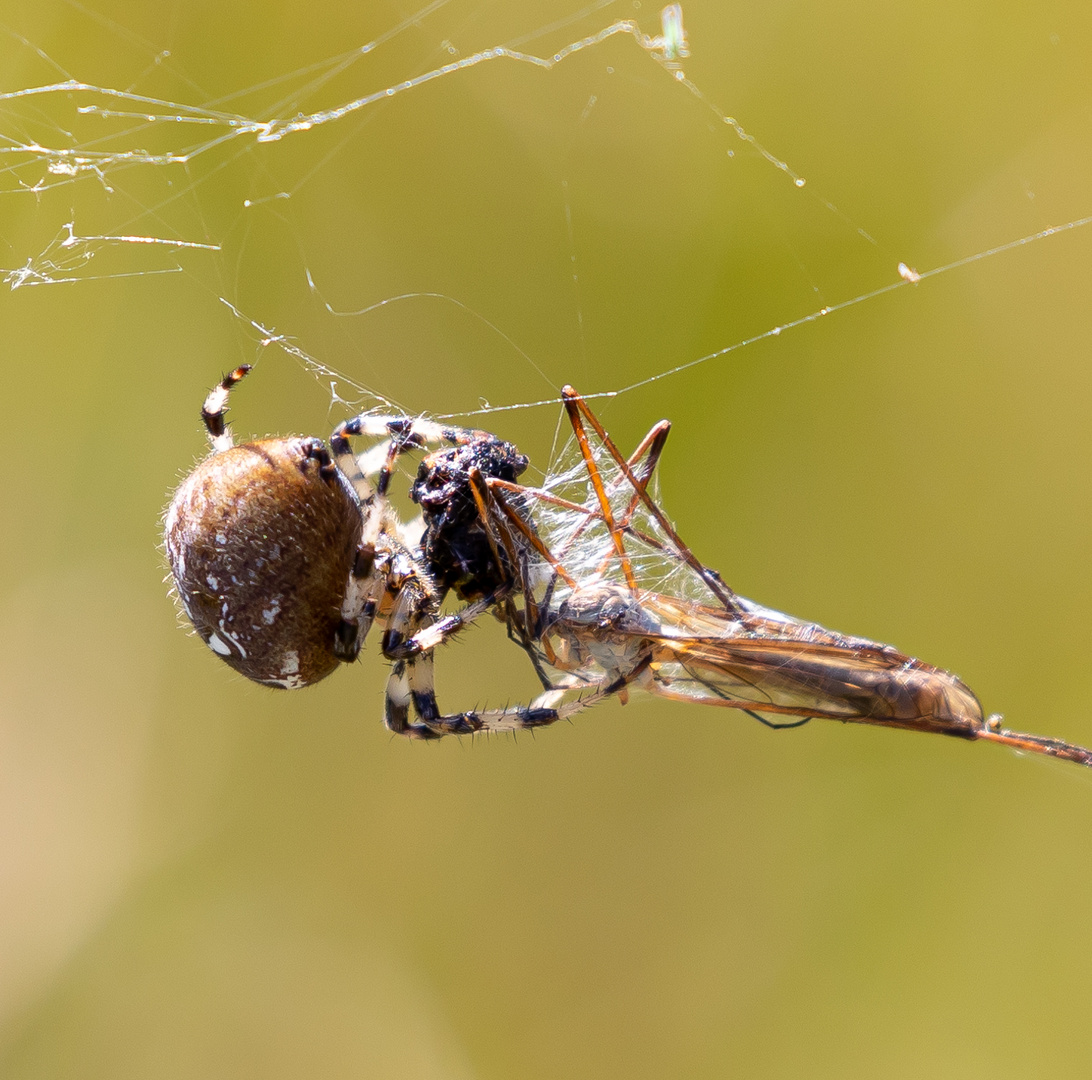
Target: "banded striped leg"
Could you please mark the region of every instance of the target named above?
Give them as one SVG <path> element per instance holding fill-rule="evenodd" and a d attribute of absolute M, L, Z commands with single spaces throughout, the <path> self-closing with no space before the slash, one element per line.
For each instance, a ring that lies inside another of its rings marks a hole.
<path fill-rule="evenodd" d="M 223 377 L 220 383 L 209 392 L 202 406 L 201 415 L 208 439 L 215 453 L 221 453 L 234 447 L 234 438 L 225 421 L 231 391 L 252 371 L 252 365 L 241 365 Z M 302 447 L 307 457 L 317 462 L 323 479 L 334 484 L 337 471 L 330 454 L 320 438 L 312 437 L 302 440 Z"/>
<path fill-rule="evenodd" d="M 506 586 L 470 604 L 460 612 L 438 619 L 434 618 L 435 607 L 428 603 L 422 582 L 415 579 L 406 581 L 395 602 L 384 637 L 383 652 L 395 661 L 387 686 L 384 722 L 391 731 L 411 738 L 432 739 L 451 734 L 472 734 L 482 731 L 519 731 L 544 726 L 569 718 L 612 693 L 623 691 L 631 680 L 639 677 L 648 665 L 647 659 L 622 677 L 601 683 L 583 698 L 556 706 L 553 693 L 542 695 L 536 703 L 491 710 L 441 714 L 435 697 L 434 680 L 434 648 L 452 636 L 479 615 L 499 602 L 511 586 Z M 411 708 L 420 721 L 410 721 Z"/>
<path fill-rule="evenodd" d="M 214 451 L 218 453 L 233 447 L 233 439 L 224 419 L 231 390 L 252 370 L 251 365 L 241 365 L 223 377 L 222 381 L 209 392 L 202 407 L 201 414 L 207 435 Z"/>
<path fill-rule="evenodd" d="M 382 649 L 384 656 L 392 660 L 409 660 L 431 651 L 448 640 L 496 604 L 503 601 L 508 588 L 503 588 L 465 606 L 459 611 L 440 618 L 407 635 L 405 628 L 410 625 L 408 617 L 400 612 L 397 607 L 383 636 Z"/>
<path fill-rule="evenodd" d="M 230 395 L 235 386 L 251 372 L 252 365 L 241 365 L 223 377 L 220 383 L 209 392 L 202 406 L 201 415 L 206 433 L 214 452 L 220 453 L 232 448 L 234 444 L 233 436 L 225 421 Z M 329 483 L 334 483 L 337 471 L 330 454 L 321 439 L 313 437 L 302 441 L 303 448 L 307 456 L 317 462 L 322 476 Z"/>
<path fill-rule="evenodd" d="M 389 565 L 389 553 L 384 552 L 377 554 L 373 546 L 362 542 L 358 548 L 342 605 L 339 624 L 335 632 L 334 654 L 343 662 L 353 662 L 357 658 L 377 613 L 387 586 L 387 572 Z"/>
<path fill-rule="evenodd" d="M 377 548 L 363 540 L 359 546 L 342 606 L 340 622 L 335 636 L 335 653 L 341 661 L 350 662 L 355 660 L 378 613 L 385 594 L 396 598 L 391 618 L 398 626 L 404 625 L 411 611 L 419 611 L 427 615 L 435 608 L 437 600 L 410 551 L 388 534 L 384 534 L 381 545 Z"/>
<path fill-rule="evenodd" d="M 426 653 L 414 660 L 400 661 L 395 664 L 388 682 L 385 709 L 385 725 L 393 732 L 410 738 L 428 740 L 454 734 L 461 735 L 485 732 L 514 732 L 547 726 L 561 720 L 567 720 L 609 696 L 625 689 L 629 682 L 641 676 L 649 664 L 647 659 L 622 677 L 596 685 L 585 697 L 560 705 L 519 705 L 498 709 L 440 714 L 434 694 L 433 653 Z M 411 704 L 420 721 L 412 722 L 409 717 Z"/>
<path fill-rule="evenodd" d="M 398 562 L 410 560 L 408 552 L 398 550 L 385 552 L 377 550 L 381 537 L 393 527 L 387 496 L 395 464 L 402 453 L 437 443 L 467 444 L 489 436 L 484 432 L 445 426 L 421 419 L 363 414 L 338 424 L 331 436 L 331 449 L 338 466 L 356 492 L 364 518 L 364 527 L 354 566 L 347 587 L 335 640 L 335 654 L 345 662 L 355 660 L 378 610 L 390 572 L 402 578 L 416 575 L 416 566 L 408 565 L 400 568 Z M 350 439 L 361 436 L 383 439 L 365 456 L 365 468 L 353 452 Z M 374 488 L 368 477 L 373 474 L 377 477 Z"/>
<path fill-rule="evenodd" d="M 420 418 L 381 416 L 362 414 L 339 424 L 331 437 L 331 448 L 339 466 L 362 495 L 362 501 L 368 506 L 377 499 L 385 503 L 393 470 L 399 456 L 408 451 L 441 444 L 466 445 L 481 439 L 492 438 L 486 432 L 443 425 Z M 350 439 L 359 435 L 387 441 L 374 449 L 380 452 L 375 469 L 377 479 L 374 491 L 351 448 Z"/>

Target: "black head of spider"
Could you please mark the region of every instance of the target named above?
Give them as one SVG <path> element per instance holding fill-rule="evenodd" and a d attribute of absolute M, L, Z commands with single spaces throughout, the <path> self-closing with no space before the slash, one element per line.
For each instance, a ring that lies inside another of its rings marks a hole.
<path fill-rule="evenodd" d="M 527 467 L 528 459 L 514 445 L 483 433 L 481 438 L 429 454 L 420 465 L 409 497 L 421 506 L 425 529 L 421 544 L 429 572 L 437 587 L 444 591 L 452 590 L 462 599 L 473 599 L 491 594 L 511 577 L 511 568 L 498 566 L 497 557 L 485 531 L 470 479 L 471 472 L 476 470 L 484 478 L 514 483 Z M 511 501 L 522 510 L 524 502 L 516 495 Z"/>
<path fill-rule="evenodd" d="M 223 448 L 198 464 L 176 491 L 165 517 L 166 549 L 181 603 L 201 638 L 232 667 L 253 680 L 272 686 L 295 688 L 318 682 L 339 665 L 335 650 L 341 608 L 363 527 L 362 513 L 350 486 L 332 463 L 320 439 L 282 437 Z"/>
<path fill-rule="evenodd" d="M 422 506 L 426 519 L 441 525 L 464 526 L 477 515 L 476 503 L 470 489 L 469 474 L 475 469 L 485 477 L 514 483 L 527 467 L 529 459 L 512 444 L 482 433 L 481 437 L 470 442 L 434 452 L 423 459 L 410 492 L 411 499 Z"/>

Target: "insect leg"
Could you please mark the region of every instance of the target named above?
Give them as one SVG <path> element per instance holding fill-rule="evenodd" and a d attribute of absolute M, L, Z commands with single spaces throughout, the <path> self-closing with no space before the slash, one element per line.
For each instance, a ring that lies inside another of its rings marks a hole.
<path fill-rule="evenodd" d="M 622 530 L 615 522 L 607 491 L 605 487 L 581 418 L 582 412 L 579 407 L 583 402 L 570 387 L 565 387 L 562 392 L 566 410 L 577 440 L 582 457 L 600 507 L 602 518 L 609 532 L 627 584 L 634 595 L 638 592 L 638 586 L 622 540 Z M 639 484 L 628 465 L 619 453 L 618 458 L 635 488 L 639 488 Z M 606 433 L 602 431 L 600 438 L 604 437 Z"/>
<path fill-rule="evenodd" d="M 640 482 L 646 487 L 658 463 L 671 428 L 670 421 L 663 420 L 654 425 L 631 454 L 628 463 L 637 475 Z M 581 522 L 557 553 L 558 560 L 563 562 L 570 551 L 593 523 L 602 519 L 601 515 L 587 512 L 585 507 L 566 506 L 586 514 L 585 520 Z M 628 532 L 633 515 L 640 504 L 640 498 L 635 492 L 619 522 L 619 527 Z M 625 477 L 621 476 L 612 481 L 607 488 L 608 495 L 613 494 L 625 481 Z M 555 499 L 547 493 L 524 489 L 532 496 L 549 502 Z M 596 572 L 599 576 L 605 571 L 613 555 L 608 553 Z"/>
<path fill-rule="evenodd" d="M 571 576 L 517 511 L 511 507 L 499 492 L 499 488 L 510 489 L 517 486 L 503 481 L 496 481 L 491 478 L 485 481 L 495 503 L 515 528 L 551 566 L 555 573 L 559 576 L 572 588 L 578 587 L 575 579 Z M 527 489 L 531 495 L 536 493 L 532 489 Z"/>
<path fill-rule="evenodd" d="M 639 489 L 632 495 L 626 508 L 618 520 L 619 527 L 628 533 L 633 518 L 641 502 L 641 493 L 647 493 L 647 487 L 661 455 L 671 424 L 667 421 L 661 421 L 648 433 L 627 463 L 633 469 L 639 483 Z M 602 575 L 609 565 L 610 559 L 609 553 L 596 570 L 596 576 Z M 623 477 L 616 480 L 611 486 L 612 491 L 622 483 Z M 647 457 L 641 460 L 647 449 Z"/>
<path fill-rule="evenodd" d="M 565 405 L 576 430 L 580 416 L 587 420 L 609 454 L 629 481 L 637 495 L 675 546 L 678 554 L 687 564 L 699 574 L 711 592 L 721 601 L 730 613 L 738 615 L 744 613 L 733 591 L 727 587 L 716 572 L 704 566 L 696 557 L 674 529 L 669 520 L 648 493 L 597 418 L 580 395 L 570 386 L 565 386 L 562 391 Z M 587 439 L 586 432 L 581 449 L 583 454 Z M 590 446 L 585 457 L 586 462 L 591 458 Z M 581 423 L 578 440 L 584 427 Z"/>
<path fill-rule="evenodd" d="M 541 659 L 531 642 L 522 635 L 513 631 L 511 621 L 509 621 L 508 636 L 511 641 L 519 646 L 527 654 L 545 693 L 553 692 L 557 687 L 547 675 Z"/>
<path fill-rule="evenodd" d="M 792 722 L 778 723 L 768 720 L 757 713 L 749 709 L 742 709 L 741 711 L 770 729 L 777 730 L 784 730 L 798 728 L 810 722 L 814 717 L 808 717 Z"/>

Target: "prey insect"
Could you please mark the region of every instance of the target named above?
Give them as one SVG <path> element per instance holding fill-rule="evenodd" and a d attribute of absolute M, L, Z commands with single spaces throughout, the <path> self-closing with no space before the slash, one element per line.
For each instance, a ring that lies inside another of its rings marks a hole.
<path fill-rule="evenodd" d="M 625 702 L 631 690 L 741 711 L 773 728 L 795 727 L 817 718 L 950 735 L 1092 765 L 1092 751 L 1060 740 L 1008 730 L 955 675 L 871 640 L 849 637 L 763 607 L 738 595 L 684 543 L 654 496 L 654 475 L 671 426 L 659 421 L 628 457 L 621 453 L 583 398 L 569 386 L 562 391 L 575 455 L 572 469 L 535 488 L 518 482 L 529 462 L 515 446 L 483 431 L 447 426 L 425 419 L 364 414 L 338 424 L 327 445 L 317 438 L 275 438 L 235 445 L 224 421 L 229 394 L 250 368 L 230 373 L 209 395 L 201 412 L 214 451 L 182 482 L 165 516 L 166 546 L 180 601 L 202 639 L 236 671 L 267 685 L 294 689 L 314 683 L 357 656 L 374 625 L 381 629 L 380 651 L 391 664 L 384 718 L 389 730 L 413 738 L 538 728 L 571 717 L 612 695 Z M 531 704 L 444 714 L 436 702 L 433 671 L 434 650 L 487 612 L 505 622 L 509 638 L 528 655 L 543 688 Z M 422 509 L 418 522 L 402 524 L 387 499 L 398 459 L 411 452 L 425 452 L 409 495 Z M 440 606 L 449 593 L 462 603 L 461 610 L 445 615 Z M 352 441 L 363 436 L 375 444 L 358 457 Z"/>

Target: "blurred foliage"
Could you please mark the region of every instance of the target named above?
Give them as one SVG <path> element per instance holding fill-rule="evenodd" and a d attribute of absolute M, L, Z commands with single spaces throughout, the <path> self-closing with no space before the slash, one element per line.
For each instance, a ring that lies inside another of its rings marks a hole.
<path fill-rule="evenodd" d="M 732 714 L 655 702 L 614 703 L 538 737 L 423 746 L 391 740 L 379 722 L 385 670 L 371 641 L 358 666 L 298 695 L 246 685 L 182 630 L 163 581 L 158 517 L 175 482 L 204 449 L 196 410 L 223 369 L 262 359 L 232 410 L 237 431 L 326 433 L 348 410 L 315 375 L 230 313 L 221 297 L 339 372 L 337 396 L 369 406 L 364 387 L 413 409 L 446 414 L 555 396 L 564 381 L 588 392 L 619 388 L 896 280 L 900 260 L 922 271 L 1092 212 L 1092 11 L 1086 2 L 730 5 L 686 3 L 692 82 L 809 182 L 799 190 L 623 35 L 546 70 L 506 61 L 477 65 L 280 143 L 240 139 L 174 167 L 123 166 L 32 194 L 10 170 L 0 205 L 5 268 L 21 268 L 72 223 L 79 236 L 146 235 L 221 245 L 219 253 L 113 244 L 67 283 L 3 293 L 7 465 L 0 486 L 0 1074 L 13 1078 L 334 1077 L 1086 1077 L 1092 977 L 1079 946 L 1091 888 L 1092 777 L 1074 768 L 947 740 L 818 724 L 778 734 Z M 663 415 L 676 422 L 660 477 L 665 504 L 694 549 L 744 595 L 847 632 L 871 636 L 957 671 L 1016 727 L 1092 742 L 1090 654 L 1092 230 L 1075 230 L 893 292 L 601 403 L 611 433 L 628 446 Z M 635 3 L 582 11 L 560 4 L 451 0 L 310 92 L 273 80 L 381 37 L 409 14 L 395 5 L 1 2 L 3 92 L 65 78 L 264 117 L 328 108 L 502 42 L 544 55 L 626 16 L 655 33 L 657 12 Z M 438 693 L 449 709 L 531 695 L 535 678 L 491 621 L 442 653 Z M 84 96 L 4 100 L 4 138 L 91 147 L 126 125 L 75 112 Z M 545 407 L 476 419 L 548 462 L 559 410 Z M 128 144 L 156 152 L 213 136 L 132 120 Z"/>

